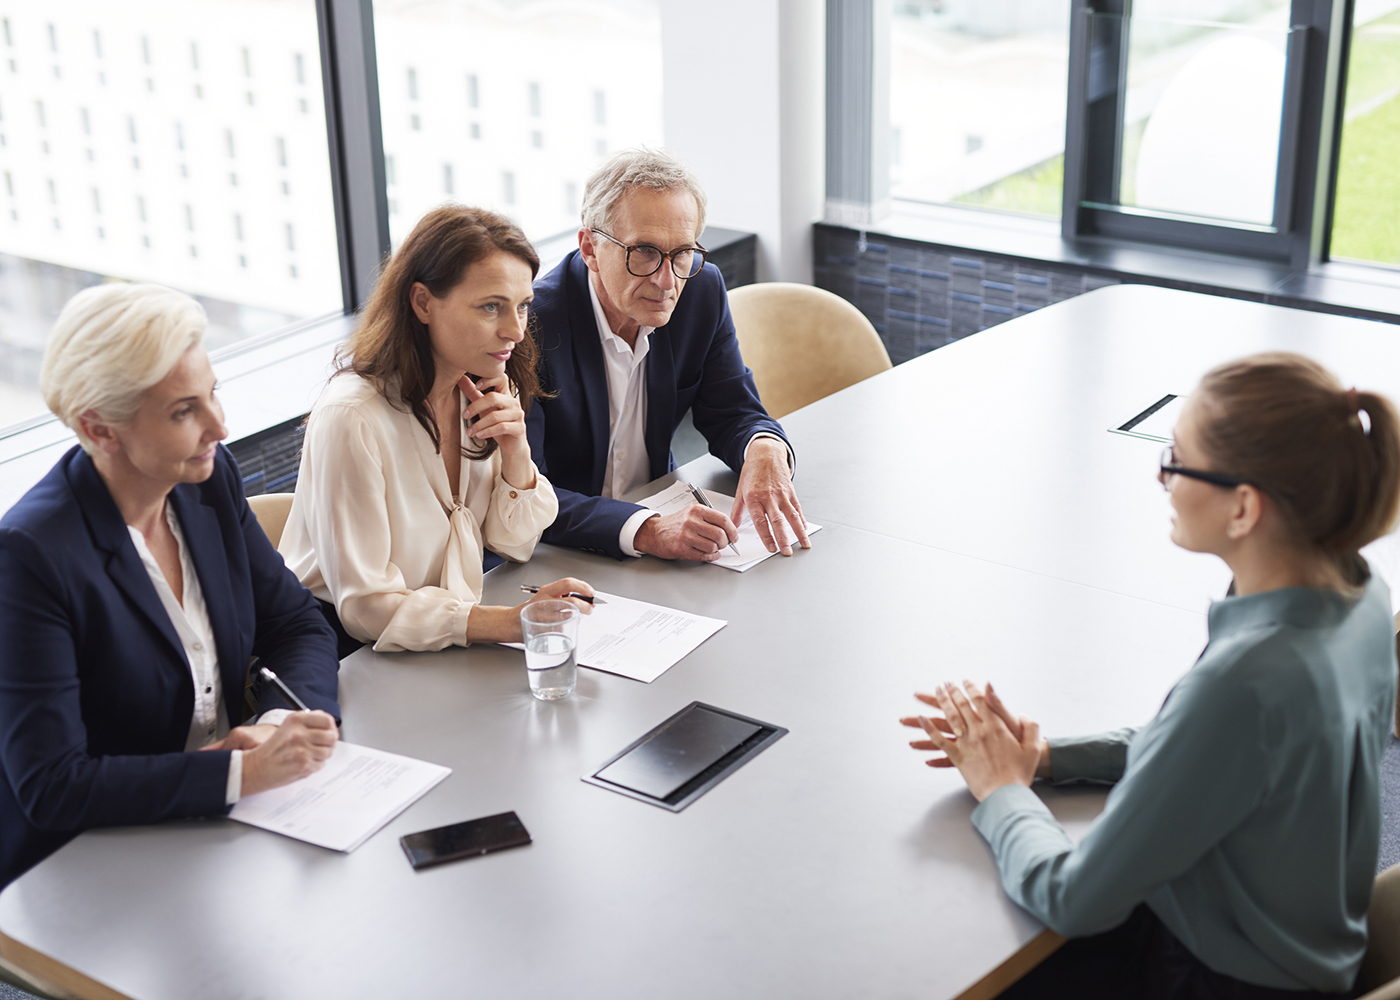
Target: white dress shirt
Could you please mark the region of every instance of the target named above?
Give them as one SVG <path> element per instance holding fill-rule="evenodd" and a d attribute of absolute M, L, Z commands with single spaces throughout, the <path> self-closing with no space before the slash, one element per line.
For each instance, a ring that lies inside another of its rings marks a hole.
<path fill-rule="evenodd" d="M 206 604 L 195 568 L 172 504 L 165 504 L 165 518 L 177 542 L 183 580 L 183 601 L 177 600 L 164 574 L 138 529 L 128 524 L 128 530 L 143 564 L 180 640 L 193 677 L 194 689 L 194 708 L 185 747 L 185 751 L 196 751 L 227 736 L 230 727 L 224 702 L 216 648 Z M 242 751 L 234 750 L 231 756 L 226 788 L 226 804 L 234 804 L 241 796 Z"/>
<path fill-rule="evenodd" d="M 649 338 L 655 327 L 640 327 L 634 348 L 613 332 L 607 319 L 590 273 L 588 285 L 596 323 L 602 345 L 608 387 L 610 431 L 608 452 L 601 496 L 620 498 L 651 481 L 650 461 L 645 442 L 647 403 L 646 372 L 643 363 L 649 351 Z M 657 513 L 642 508 L 623 524 L 619 536 L 619 545 L 624 554 L 635 557 L 643 554 L 635 548 L 635 537 L 642 524 Z M 760 438 L 782 439 L 768 431 L 753 434 L 748 444 Z M 793 465 L 791 448 L 783 442 L 789 453 L 789 466 Z"/>
<path fill-rule="evenodd" d="M 278 547 L 290 568 L 315 596 L 334 605 L 347 633 L 383 652 L 441 649 L 451 644 L 465 645 L 469 612 L 480 600 L 483 587 L 482 559 L 485 547 L 516 563 L 528 561 L 542 532 L 557 516 L 558 502 L 547 478 L 537 474 L 534 489 L 520 489 L 505 481 L 499 448 L 484 460 L 462 459 L 459 483 L 450 488 L 444 464 L 427 433 L 410 411 L 397 409 L 371 383 L 349 372 L 332 378 L 311 411 L 306 430 L 295 498 Z"/>

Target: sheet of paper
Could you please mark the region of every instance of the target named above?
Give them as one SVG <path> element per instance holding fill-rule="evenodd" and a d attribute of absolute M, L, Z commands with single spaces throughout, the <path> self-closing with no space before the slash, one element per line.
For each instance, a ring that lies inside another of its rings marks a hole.
<path fill-rule="evenodd" d="M 712 564 L 738 572 L 744 572 L 775 554 L 768 552 L 746 510 L 738 526 L 739 538 L 735 544 L 738 554 L 726 547 L 721 557 Z M 638 502 L 665 515 L 683 509 L 696 500 L 683 483 L 678 481 L 659 493 Z M 734 497 L 709 489 L 706 494 L 715 508 L 727 514 L 732 508 Z M 822 528 L 809 521 L 805 523 L 809 536 Z"/>
<path fill-rule="evenodd" d="M 610 594 L 599 594 L 608 602 L 581 619 L 577 662 L 581 665 L 650 683 L 724 626 L 727 622 Z"/>
<path fill-rule="evenodd" d="M 595 606 L 592 614 L 581 617 L 577 658 L 578 665 L 650 683 L 725 625 L 728 621 L 700 616 L 599 591 L 597 595 L 608 603 Z M 521 643 L 500 643 L 508 647 L 523 650 Z"/>
<path fill-rule="evenodd" d="M 1158 405 L 1151 413 L 1139 419 L 1131 419 L 1120 427 L 1112 428 L 1113 432 L 1160 442 L 1167 444 L 1171 443 L 1175 426 L 1188 397 L 1177 395 Z"/>
<path fill-rule="evenodd" d="M 282 787 L 243 797 L 235 804 L 229 817 L 237 821 L 337 851 L 351 852 L 452 772 L 450 768 L 341 741 L 326 764 L 313 775 Z"/>

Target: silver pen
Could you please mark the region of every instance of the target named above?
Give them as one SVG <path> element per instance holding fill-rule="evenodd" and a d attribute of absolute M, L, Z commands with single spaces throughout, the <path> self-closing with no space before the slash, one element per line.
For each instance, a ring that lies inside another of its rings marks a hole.
<path fill-rule="evenodd" d="M 706 507 L 712 509 L 716 509 L 702 490 L 692 484 L 682 480 L 681 482 L 691 493 L 697 502 Z M 730 543 L 729 548 L 736 556 L 740 555 L 735 543 Z"/>
<path fill-rule="evenodd" d="M 260 667 L 261 676 L 275 685 L 285 698 L 289 700 L 299 711 L 311 711 L 308 707 L 276 674 L 266 667 Z"/>

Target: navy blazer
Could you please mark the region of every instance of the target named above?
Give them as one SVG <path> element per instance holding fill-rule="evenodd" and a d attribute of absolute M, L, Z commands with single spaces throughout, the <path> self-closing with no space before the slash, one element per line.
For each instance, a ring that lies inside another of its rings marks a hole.
<path fill-rule="evenodd" d="M 600 496 L 606 471 L 610 429 L 608 389 L 603 351 L 588 286 L 589 269 L 577 249 L 535 284 L 531 310 L 541 358 L 540 371 L 543 388 L 556 397 L 536 400 L 527 417 L 527 431 L 533 459 L 552 484 L 559 499 L 559 515 L 542 540 L 624 558 L 618 534 L 639 506 Z M 651 333 L 646 361 L 647 415 L 644 433 L 653 480 L 676 468 L 669 444 L 686 410 L 691 410 L 693 425 L 709 442 L 710 452 L 739 473 L 747 444 L 755 433 L 768 432 L 786 440 L 780 425 L 767 414 L 739 350 L 722 277 L 710 263 L 687 283 L 669 323 Z"/>
<path fill-rule="evenodd" d="M 193 677 L 182 646 L 115 503 L 88 456 L 76 446 L 0 520 L 0 870 L 1 887 L 85 829 L 98 826 L 152 823 L 171 818 L 224 814 L 230 751 L 183 752 L 193 713 Z M 225 705 L 231 725 L 242 719 L 244 687 L 250 656 L 257 655 L 308 704 L 338 717 L 336 641 L 313 596 L 303 588 L 265 536 L 245 500 L 235 459 L 220 445 L 212 475 L 205 483 L 178 485 L 169 495 L 203 590 L 216 643 Z M 265 708 L 290 707 L 267 691 Z"/>

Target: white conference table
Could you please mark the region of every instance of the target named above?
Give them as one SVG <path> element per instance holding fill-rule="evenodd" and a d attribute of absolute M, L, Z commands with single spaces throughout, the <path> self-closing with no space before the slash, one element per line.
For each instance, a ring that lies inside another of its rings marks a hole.
<path fill-rule="evenodd" d="M 547 705 L 528 696 L 521 653 L 496 647 L 384 656 L 363 649 L 341 665 L 344 738 L 451 766 L 454 774 L 351 855 L 340 855 L 223 820 L 87 832 L 0 893 L 0 953 L 86 996 L 140 998 L 484 996 L 665 997 L 765 996 L 921 998 L 992 995 L 1010 969 L 1033 959 L 1042 927 L 1003 895 L 988 851 L 967 820 L 974 804 L 955 774 L 924 768 L 895 719 L 917 707 L 910 694 L 944 679 L 993 678 L 1007 701 L 1054 733 L 1095 731 L 1147 719 L 1205 642 L 1204 608 L 1228 583 L 1224 569 L 1167 541 L 1167 499 L 1152 475 L 1161 445 L 1108 432 L 1168 392 L 1186 393 L 1212 363 L 1262 348 L 1302 349 L 1332 366 L 1347 382 L 1400 395 L 1400 331 L 1384 325 L 1139 286 L 1113 286 L 1049 307 L 909 363 L 788 416 L 806 514 L 823 527 L 810 550 L 736 574 L 713 566 L 608 559 L 542 545 L 532 562 L 488 574 L 487 601 L 514 603 L 518 585 L 573 574 L 609 591 L 728 620 L 729 625 L 650 685 L 583 670 L 575 699 Z M 654 725 L 696 699 L 788 728 L 791 732 L 678 815 L 584 784 L 579 778 Z M 396 842 L 401 834 L 513 808 L 536 841 L 525 848 L 414 874 Z M 1037 789 L 1075 837 L 1102 807 L 1102 791 Z M 732 488 L 734 478 L 708 457 L 686 469 L 704 485 Z"/>

